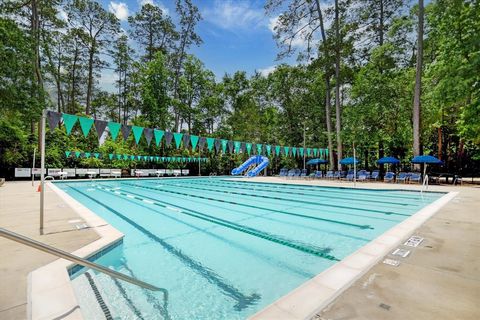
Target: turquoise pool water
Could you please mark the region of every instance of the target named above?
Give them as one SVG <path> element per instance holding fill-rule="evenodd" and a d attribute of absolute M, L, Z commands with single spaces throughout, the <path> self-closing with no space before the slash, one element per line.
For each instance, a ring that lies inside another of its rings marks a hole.
<path fill-rule="evenodd" d="M 162 293 L 150 292 L 125 283 L 98 278 L 99 289 L 117 318 L 129 318 L 132 314 L 141 319 L 243 319 L 253 314 L 334 264 L 430 203 L 441 197 L 443 193 L 426 193 L 390 190 L 374 190 L 263 183 L 218 178 L 151 179 L 84 182 L 60 182 L 58 186 L 125 234 L 124 243 L 95 261 L 168 290 L 167 301 Z"/>

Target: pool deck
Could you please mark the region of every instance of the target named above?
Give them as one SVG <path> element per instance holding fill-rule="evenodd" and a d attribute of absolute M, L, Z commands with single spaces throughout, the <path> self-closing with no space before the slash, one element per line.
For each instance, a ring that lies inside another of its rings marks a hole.
<path fill-rule="evenodd" d="M 458 196 L 441 208 L 435 215 L 412 233 L 426 238 L 417 248 L 412 248 L 409 256 L 405 258 L 395 257 L 401 262 L 397 268 L 379 262 L 327 306 L 319 306 L 314 319 L 479 319 L 480 283 L 480 215 L 478 211 L 480 204 L 480 187 L 431 186 L 432 191 L 459 192 Z M 81 224 L 83 220 L 61 197 L 47 187 L 46 192 L 46 206 L 45 235 L 40 236 L 38 230 L 38 211 L 39 195 L 29 182 L 7 182 L 0 190 L 0 226 L 62 249 L 72 252 L 99 239 L 98 233 L 91 229 L 76 230 L 75 224 Z M 0 259 L 0 319 L 25 319 L 27 315 L 27 275 L 32 271 L 57 259 L 47 254 L 0 237 L 0 254 L 11 259 Z M 259 177 L 248 181 L 258 182 L 287 183 L 352 187 L 352 183 L 332 181 L 288 180 L 271 177 Z M 407 185 L 376 183 L 358 183 L 356 187 L 369 188 L 420 190 L 419 185 Z M 294 318 L 288 309 L 274 317 L 274 319 L 290 319 Z M 273 319 L 264 313 L 265 317 L 258 313 L 258 319 Z M 312 302 L 316 301 L 318 297 L 312 296 Z"/>

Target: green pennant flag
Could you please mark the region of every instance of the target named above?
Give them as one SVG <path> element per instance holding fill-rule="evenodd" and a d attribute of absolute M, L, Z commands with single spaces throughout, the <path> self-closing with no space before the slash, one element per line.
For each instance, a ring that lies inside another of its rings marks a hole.
<path fill-rule="evenodd" d="M 160 130 L 154 129 L 154 133 L 156 144 L 158 147 L 160 143 L 164 135 L 164 131 L 162 130 Z"/>
<path fill-rule="evenodd" d="M 75 157 L 78 158 L 79 158 L 81 154 L 82 153 L 78 151 L 76 152 L 75 153 Z"/>
<path fill-rule="evenodd" d="M 317 157 L 318 151 L 318 149 L 317 148 L 313 148 L 313 153 L 314 157 Z"/>
<path fill-rule="evenodd" d="M 122 159 L 122 155 L 117 154 L 116 156 L 117 160 L 121 160 Z"/>
<path fill-rule="evenodd" d="M 90 154 L 91 156 L 90 152 L 85 152 L 85 158 L 90 158 Z"/>
<path fill-rule="evenodd" d="M 224 139 L 221 139 L 221 140 L 222 151 L 225 155 L 226 151 L 228 140 Z"/>
<path fill-rule="evenodd" d="M 307 156 L 310 156 L 311 154 L 311 148 L 307 148 Z"/>
<path fill-rule="evenodd" d="M 65 154 L 67 158 L 70 157 L 71 151 L 65 151 Z"/>
<path fill-rule="evenodd" d="M 84 137 L 87 137 L 92 125 L 93 125 L 94 121 L 94 119 L 83 117 L 79 117 L 79 120 L 80 124 Z"/>
<path fill-rule="evenodd" d="M 269 157 L 271 153 L 271 145 L 266 145 L 266 152 Z"/>
<path fill-rule="evenodd" d="M 129 160 L 130 158 L 130 156 L 126 154 L 124 154 L 123 157 L 124 160 Z"/>
<path fill-rule="evenodd" d="M 299 151 L 300 157 L 303 157 L 304 153 L 304 148 L 299 148 Z"/>
<path fill-rule="evenodd" d="M 136 144 L 138 144 L 142 135 L 144 128 L 139 126 L 132 126 L 132 129 Z"/>
<path fill-rule="evenodd" d="M 296 147 L 292 147 L 292 153 L 294 157 L 296 157 L 296 153 L 297 149 Z"/>
<path fill-rule="evenodd" d="M 325 149 L 325 156 L 328 157 L 328 154 L 329 150 L 327 149 Z"/>
<path fill-rule="evenodd" d="M 121 127 L 121 124 L 119 123 L 114 122 L 110 122 L 109 121 L 108 126 L 112 139 L 113 140 L 115 141 L 117 137 Z"/>
<path fill-rule="evenodd" d="M 275 154 L 278 156 L 280 156 L 281 148 L 282 147 L 278 145 L 276 146 L 275 147 Z"/>
<path fill-rule="evenodd" d="M 235 153 L 237 153 L 238 154 L 240 150 L 241 142 L 239 141 L 234 141 L 234 149 Z"/>
<path fill-rule="evenodd" d="M 319 149 L 319 154 L 320 158 L 323 158 L 323 149 Z"/>
<path fill-rule="evenodd" d="M 290 147 L 286 147 L 285 145 L 284 149 L 286 157 L 287 156 L 289 156 L 289 151 Z"/>
<path fill-rule="evenodd" d="M 171 161 L 171 157 L 166 157 L 166 161 L 169 162 Z"/>
<path fill-rule="evenodd" d="M 177 149 L 181 148 L 180 147 L 180 146 L 182 139 L 183 133 L 173 133 L 176 146 Z"/>
<path fill-rule="evenodd" d="M 207 142 L 207 147 L 209 151 L 211 151 L 214 145 L 215 138 L 206 138 Z"/>
<path fill-rule="evenodd" d="M 72 132 L 71 131 L 78 119 L 78 116 L 74 115 L 67 114 L 63 113 L 62 116 L 65 126 L 67 135 L 68 135 Z"/>
<path fill-rule="evenodd" d="M 112 160 L 114 156 L 114 154 L 109 154 L 109 159 Z"/>
<path fill-rule="evenodd" d="M 263 146 L 262 144 L 256 144 L 257 152 L 258 155 L 261 155 L 262 154 Z"/>
<path fill-rule="evenodd" d="M 94 157 L 97 159 L 98 159 L 100 154 L 98 153 L 94 153 Z"/>
<path fill-rule="evenodd" d="M 246 143 L 246 149 L 249 156 L 251 153 L 252 143 Z"/>
<path fill-rule="evenodd" d="M 190 138 L 192 147 L 192 151 L 195 150 L 199 140 L 199 136 L 194 135 L 190 135 Z"/>
<path fill-rule="evenodd" d="M 160 158 L 161 157 L 157 156 L 155 157 L 155 158 L 158 163 Z"/>

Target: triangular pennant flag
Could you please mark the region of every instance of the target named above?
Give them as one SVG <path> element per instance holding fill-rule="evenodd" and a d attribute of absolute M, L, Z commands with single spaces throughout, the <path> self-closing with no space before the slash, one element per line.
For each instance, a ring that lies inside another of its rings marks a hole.
<path fill-rule="evenodd" d="M 156 144 L 158 147 L 160 143 L 164 135 L 164 131 L 162 130 L 160 130 L 154 129 L 154 133 Z"/>
<path fill-rule="evenodd" d="M 310 156 L 311 154 L 311 148 L 307 148 L 306 150 L 307 156 Z"/>
<path fill-rule="evenodd" d="M 84 158 L 85 157 L 85 153 L 83 152 L 80 153 L 80 158 Z"/>
<path fill-rule="evenodd" d="M 123 157 L 124 160 L 129 160 L 130 158 L 130 156 L 126 154 L 124 154 Z"/>
<path fill-rule="evenodd" d="M 198 145 L 199 151 L 203 149 L 205 146 L 206 142 L 206 138 L 204 137 L 200 137 L 198 143 Z"/>
<path fill-rule="evenodd" d="M 108 123 L 106 121 L 100 120 L 96 120 L 95 119 L 94 124 L 98 137 L 100 138 L 103 134 L 105 130 Z"/>
<path fill-rule="evenodd" d="M 85 158 L 90 158 L 91 153 L 89 152 L 85 152 Z"/>
<path fill-rule="evenodd" d="M 78 158 L 79 158 L 81 154 L 82 153 L 78 151 L 76 152 L 75 153 L 75 157 Z"/>
<path fill-rule="evenodd" d="M 112 122 L 108 122 L 108 126 L 112 140 L 116 140 L 117 137 L 121 127 L 121 125 L 120 123 Z"/>
<path fill-rule="evenodd" d="M 256 148 L 258 156 L 259 155 L 261 155 L 263 150 L 263 145 L 261 144 L 256 144 Z"/>
<path fill-rule="evenodd" d="M 137 160 L 141 160 L 144 158 L 142 156 L 138 155 L 136 157 Z"/>
<path fill-rule="evenodd" d="M 213 148 L 215 142 L 215 138 L 206 138 L 207 143 L 207 147 L 210 152 Z"/>
<path fill-rule="evenodd" d="M 71 153 L 71 151 L 65 151 L 65 154 L 67 158 L 70 157 Z"/>
<path fill-rule="evenodd" d="M 228 143 L 228 147 L 229 153 L 233 153 L 233 145 L 234 147 L 233 141 L 229 140 Z"/>
<path fill-rule="evenodd" d="M 221 146 L 221 140 L 219 139 L 215 139 L 215 147 L 217 154 L 220 150 Z"/>
<path fill-rule="evenodd" d="M 320 158 L 323 158 L 324 154 L 324 150 L 323 149 L 319 149 L 319 154 Z"/>
<path fill-rule="evenodd" d="M 153 137 L 153 129 L 149 128 L 144 128 L 144 131 L 143 131 L 145 138 L 147 142 L 147 145 L 150 146 L 151 141 Z"/>
<path fill-rule="evenodd" d="M 251 154 L 252 144 L 253 143 L 246 143 L 246 149 L 249 156 Z"/>
<path fill-rule="evenodd" d="M 115 155 L 110 153 L 109 155 L 109 159 L 112 160 L 114 156 Z"/>
<path fill-rule="evenodd" d="M 49 125 L 50 130 L 52 130 L 53 131 L 58 125 L 62 116 L 61 113 L 53 111 L 47 111 L 47 118 Z"/>
<path fill-rule="evenodd" d="M 190 135 L 186 134 L 184 134 L 183 139 L 183 147 L 187 149 L 189 148 L 190 142 Z"/>
<path fill-rule="evenodd" d="M 79 117 L 79 120 L 82 132 L 83 132 L 84 137 L 87 137 L 92 125 L 93 125 L 94 121 L 94 119 L 83 117 Z"/>
<path fill-rule="evenodd" d="M 199 140 L 199 137 L 195 135 L 190 135 L 190 139 L 192 148 L 192 150 L 195 150 Z"/>
<path fill-rule="evenodd" d="M 117 160 L 121 160 L 122 159 L 122 155 L 117 154 L 116 156 Z"/>
<path fill-rule="evenodd" d="M 174 138 L 177 150 L 178 148 L 179 150 L 180 146 L 182 139 L 183 133 L 180 133 L 176 132 L 178 133 L 173 133 Z"/>
<path fill-rule="evenodd" d="M 281 146 L 277 145 L 276 147 L 275 145 L 275 152 L 277 156 L 280 156 L 281 152 Z"/>
<path fill-rule="evenodd" d="M 68 135 L 72 132 L 71 131 L 78 119 L 78 116 L 74 115 L 67 114 L 63 113 L 62 116 L 65 126 L 67 135 Z"/>
<path fill-rule="evenodd" d="M 266 145 L 266 152 L 269 157 L 271 153 L 271 145 Z"/>
<path fill-rule="evenodd" d="M 158 163 L 160 158 L 161 157 L 157 156 L 155 157 L 155 158 Z"/>
<path fill-rule="evenodd" d="M 128 137 L 130 134 L 132 128 L 131 126 L 122 124 L 121 126 L 121 130 L 124 141 L 128 139 Z"/>
<path fill-rule="evenodd" d="M 152 161 L 154 160 L 154 157 L 152 156 L 149 157 L 151 162 Z"/>
<path fill-rule="evenodd" d="M 173 134 L 171 132 L 167 131 L 164 133 L 165 137 L 165 143 L 166 147 L 170 147 L 172 139 L 173 139 Z"/>
<path fill-rule="evenodd" d="M 133 155 L 131 155 L 130 158 L 130 160 L 135 160 L 135 156 Z"/>
<path fill-rule="evenodd" d="M 227 144 L 228 144 L 228 140 L 224 139 L 221 139 L 221 143 L 222 151 L 225 155 L 226 152 Z"/>
<path fill-rule="evenodd" d="M 292 147 L 292 153 L 295 158 L 296 156 L 297 152 L 296 154 L 297 148 L 296 147 Z"/>
<path fill-rule="evenodd" d="M 139 126 L 132 126 L 132 129 L 136 144 L 138 144 L 142 135 L 144 128 Z"/>
<path fill-rule="evenodd" d="M 288 156 L 289 156 L 289 153 L 290 147 L 285 146 L 284 149 L 285 155 Z"/>
<path fill-rule="evenodd" d="M 313 153 L 314 157 L 317 157 L 318 151 L 318 149 L 317 148 L 313 148 Z"/>
<path fill-rule="evenodd" d="M 302 156 L 303 158 L 304 150 L 303 148 L 298 148 L 298 154 L 299 154 L 301 158 Z"/>
<path fill-rule="evenodd" d="M 240 152 L 241 142 L 239 141 L 234 141 L 234 147 L 235 153 L 239 154 L 238 153 Z"/>
<path fill-rule="evenodd" d="M 94 157 L 98 159 L 100 155 L 99 153 L 94 153 Z"/>
<path fill-rule="evenodd" d="M 325 156 L 328 157 L 328 154 L 329 150 L 327 149 L 325 149 Z"/>

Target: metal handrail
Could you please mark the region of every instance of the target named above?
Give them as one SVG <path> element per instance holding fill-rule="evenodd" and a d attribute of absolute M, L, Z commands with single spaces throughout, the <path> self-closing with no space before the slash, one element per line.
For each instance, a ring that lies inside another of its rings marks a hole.
<path fill-rule="evenodd" d="M 39 250 L 56 256 L 76 263 L 85 267 L 87 267 L 108 275 L 114 278 L 117 278 L 149 290 L 156 291 L 161 291 L 165 292 L 166 290 L 157 287 L 147 283 L 108 268 L 71 254 L 62 250 L 50 246 L 3 228 L 0 228 L 0 236 L 1 236 Z"/>

